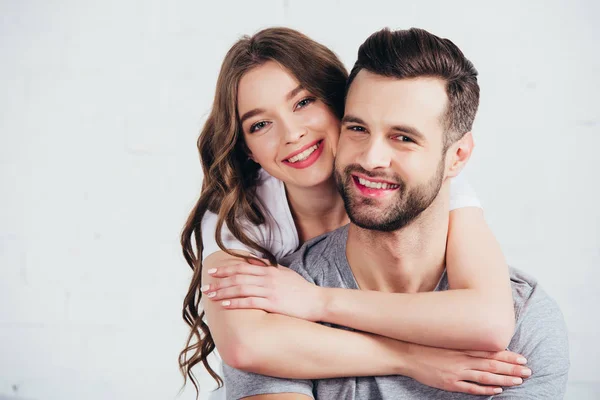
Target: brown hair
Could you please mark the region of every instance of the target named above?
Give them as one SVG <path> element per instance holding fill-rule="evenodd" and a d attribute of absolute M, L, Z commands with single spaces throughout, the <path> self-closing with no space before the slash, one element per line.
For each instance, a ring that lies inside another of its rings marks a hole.
<path fill-rule="evenodd" d="M 477 71 L 472 64 L 455 44 L 449 40 L 440 38 L 422 29 L 415 28 L 394 31 L 384 28 L 368 37 L 360 47 L 358 53 L 358 58 L 350 74 L 348 81 L 348 88 L 358 73 L 363 69 L 379 75 L 401 79 L 429 76 L 437 77 L 446 81 L 446 92 L 450 103 L 443 118 L 446 130 L 445 141 L 445 149 L 458 140 L 471 130 L 479 102 L 479 86 L 477 82 Z"/>
<path fill-rule="evenodd" d="M 291 72 L 303 87 L 324 102 L 339 119 L 343 116 L 347 73 L 343 65 L 333 52 L 299 32 L 286 28 L 270 28 L 261 31 L 251 37 L 245 36 L 235 43 L 225 56 L 218 78 L 212 110 L 200 134 L 197 144 L 200 155 L 204 178 L 200 197 L 188 218 L 181 236 L 181 243 L 184 257 L 194 273 L 183 306 L 183 319 L 192 328 L 186 344 L 179 357 L 179 365 L 184 377 L 184 385 L 190 378 L 199 395 L 198 383 L 191 370 L 200 361 L 218 384 L 222 386 L 222 380 L 208 364 L 207 357 L 214 350 L 215 345 L 207 325 L 203 320 L 204 312 L 200 313 L 202 258 L 202 237 L 201 222 L 207 210 L 219 215 L 214 239 L 221 249 L 231 255 L 237 255 L 224 247 L 221 237 L 221 231 L 224 223 L 238 240 L 266 258 L 274 265 L 276 261 L 274 256 L 266 249 L 247 235 L 239 221 L 247 221 L 254 225 L 265 224 L 265 213 L 255 194 L 260 166 L 249 159 L 236 105 L 239 80 L 246 72 L 272 59 Z"/>

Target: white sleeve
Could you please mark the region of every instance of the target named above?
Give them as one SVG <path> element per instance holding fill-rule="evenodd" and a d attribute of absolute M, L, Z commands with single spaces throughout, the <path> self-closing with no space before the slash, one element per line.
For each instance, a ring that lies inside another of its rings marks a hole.
<path fill-rule="evenodd" d="M 216 242 L 215 235 L 218 217 L 216 214 L 207 210 L 202 220 L 202 240 L 203 244 L 202 259 L 203 260 L 211 254 L 221 250 L 221 249 Z M 255 251 L 249 248 L 238 240 L 234 236 L 230 231 L 225 223 L 224 223 L 221 230 L 221 237 L 224 247 L 231 250 L 241 250 L 255 253 Z"/>
<path fill-rule="evenodd" d="M 468 207 L 473 207 L 482 208 L 481 204 L 474 190 L 463 175 L 465 174 L 460 174 L 452 179 L 450 186 L 450 210 Z"/>

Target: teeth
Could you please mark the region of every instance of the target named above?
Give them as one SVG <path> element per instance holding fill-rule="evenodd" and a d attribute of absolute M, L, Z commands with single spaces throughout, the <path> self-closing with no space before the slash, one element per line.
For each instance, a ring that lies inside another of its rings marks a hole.
<path fill-rule="evenodd" d="M 296 155 L 288 159 L 289 163 L 293 163 L 307 159 L 317 148 L 318 150 L 318 144 L 315 144 L 315 145 Z"/>
<path fill-rule="evenodd" d="M 372 182 L 358 176 L 358 180 L 360 184 L 369 188 L 376 189 L 381 189 L 385 190 L 390 189 L 394 189 L 399 187 L 399 185 L 390 184 L 386 183 L 378 182 Z"/>

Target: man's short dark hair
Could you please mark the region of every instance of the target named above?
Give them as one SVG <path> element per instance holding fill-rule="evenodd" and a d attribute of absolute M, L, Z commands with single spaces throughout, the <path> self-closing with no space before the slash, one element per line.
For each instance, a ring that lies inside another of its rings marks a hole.
<path fill-rule="evenodd" d="M 449 102 L 443 121 L 446 132 L 444 150 L 471 130 L 479 102 L 479 87 L 477 81 L 477 71 L 472 64 L 455 44 L 449 40 L 440 38 L 422 29 L 415 28 L 392 31 L 387 27 L 369 36 L 359 49 L 357 60 L 349 76 L 347 86 L 348 90 L 356 75 L 363 69 L 375 74 L 400 79 L 422 77 L 435 77 L 443 79 L 446 83 L 446 92 Z"/>

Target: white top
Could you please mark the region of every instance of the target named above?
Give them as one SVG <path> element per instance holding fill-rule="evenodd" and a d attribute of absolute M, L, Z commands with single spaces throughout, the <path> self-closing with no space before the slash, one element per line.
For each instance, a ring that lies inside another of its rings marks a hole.
<path fill-rule="evenodd" d="M 244 229 L 249 236 L 268 250 L 279 260 L 297 250 L 300 244 L 298 234 L 287 199 L 284 183 L 270 175 L 262 168 L 259 172 L 259 180 L 256 190 L 257 196 L 266 208 L 265 224 L 256 226 L 246 222 Z M 474 191 L 465 178 L 460 176 L 452 179 L 450 189 L 450 210 L 467 207 L 482 207 Z M 215 236 L 217 216 L 214 212 L 206 211 L 202 221 L 203 260 L 211 254 L 221 250 L 216 243 Z M 244 250 L 255 254 L 254 249 L 250 249 L 235 238 L 224 223 L 221 233 L 222 240 L 225 248 L 233 250 Z"/>

